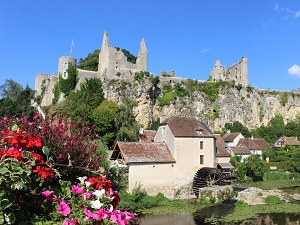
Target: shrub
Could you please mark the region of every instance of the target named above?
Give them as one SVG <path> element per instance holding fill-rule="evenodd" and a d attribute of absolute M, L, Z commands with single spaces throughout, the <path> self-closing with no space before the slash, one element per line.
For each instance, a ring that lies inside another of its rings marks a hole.
<path fill-rule="evenodd" d="M 265 200 L 266 204 L 268 205 L 272 205 L 281 204 L 282 203 L 279 197 L 277 196 L 268 196 Z"/>

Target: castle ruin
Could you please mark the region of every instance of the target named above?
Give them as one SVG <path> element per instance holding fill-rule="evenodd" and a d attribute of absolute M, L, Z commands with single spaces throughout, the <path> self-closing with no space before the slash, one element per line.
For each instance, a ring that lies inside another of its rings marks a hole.
<path fill-rule="evenodd" d="M 125 80 L 132 81 L 136 72 L 144 71 L 148 71 L 148 51 L 144 40 L 142 37 L 140 44 L 140 49 L 135 63 L 129 62 L 127 58 L 124 54 L 121 49 L 109 45 L 108 31 L 104 31 L 101 50 L 100 49 L 99 58 L 98 71 L 92 71 L 77 69 L 78 73 L 78 84 L 77 82 L 76 90 L 80 89 L 80 84 L 84 82 L 86 79 L 95 78 L 100 78 L 103 84 L 107 83 L 111 80 Z M 63 56 L 59 58 L 58 69 L 58 74 L 37 74 L 35 80 L 35 86 L 36 96 L 40 95 L 42 97 L 41 106 L 51 105 L 54 98 L 54 88 L 60 79 L 67 79 L 68 77 L 67 69 L 69 62 L 76 66 L 77 60 L 69 56 Z M 223 67 L 218 59 L 213 69 L 210 73 L 210 78 L 214 81 L 222 80 L 227 81 L 235 81 L 236 84 L 241 84 L 246 87 L 248 84 L 248 61 L 244 56 L 240 61 L 230 66 L 227 71 L 224 65 Z M 174 82 L 180 82 L 188 79 L 184 78 L 175 77 L 175 71 L 172 77 L 167 77 L 161 76 L 161 81 L 167 80 L 171 80 Z M 64 97 L 62 95 L 59 101 L 63 101 Z"/>
<path fill-rule="evenodd" d="M 222 80 L 225 81 L 234 81 L 236 85 L 237 84 L 241 84 L 242 86 L 247 87 L 248 85 L 248 60 L 246 57 L 242 57 L 242 59 L 238 62 L 232 65 L 226 71 L 226 67 L 222 65 L 221 64 L 219 60 L 217 60 L 213 69 L 210 73 L 210 78 L 214 81 Z"/>

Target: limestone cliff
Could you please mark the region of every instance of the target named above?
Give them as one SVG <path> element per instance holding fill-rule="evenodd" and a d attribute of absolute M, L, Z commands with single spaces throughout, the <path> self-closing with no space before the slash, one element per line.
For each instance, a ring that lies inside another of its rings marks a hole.
<path fill-rule="evenodd" d="M 103 84 L 106 97 L 121 104 L 124 96 L 128 96 L 132 98 L 137 102 L 137 106 L 133 110 L 137 121 L 147 127 L 153 121 L 164 116 L 179 116 L 196 117 L 207 124 L 213 131 L 219 131 L 224 127 L 225 123 L 238 121 L 250 129 L 258 127 L 262 125 L 267 125 L 272 118 L 277 114 L 281 114 L 286 122 L 294 119 L 296 115 L 300 113 L 300 94 L 293 92 L 286 92 L 270 90 L 260 90 L 252 86 L 238 88 L 233 85 L 228 84 L 220 87 L 218 91 L 216 99 L 212 101 L 207 97 L 206 93 L 196 90 L 191 92 L 187 95 L 181 97 L 177 96 L 167 105 L 161 106 L 159 99 L 165 93 L 161 93 L 157 98 L 151 98 L 148 91 L 154 88 L 151 83 L 151 77 L 138 81 L 112 80 L 108 83 Z M 162 90 L 164 85 L 168 83 L 173 86 L 179 82 L 182 88 L 186 88 L 186 82 L 189 80 L 180 79 L 180 82 L 170 78 L 160 77 L 160 81 L 157 87 Z"/>

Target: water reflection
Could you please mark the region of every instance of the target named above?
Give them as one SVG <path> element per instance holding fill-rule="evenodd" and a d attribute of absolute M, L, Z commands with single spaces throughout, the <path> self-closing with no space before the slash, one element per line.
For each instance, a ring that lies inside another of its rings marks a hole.
<path fill-rule="evenodd" d="M 275 214 L 263 215 L 259 218 L 254 219 L 236 223 L 227 223 L 223 222 L 205 223 L 205 218 L 200 215 L 171 215 L 173 214 L 165 215 L 155 215 L 149 214 L 144 216 L 141 220 L 141 225 L 300 225 L 300 214 Z M 211 216 L 207 217 L 211 219 Z"/>

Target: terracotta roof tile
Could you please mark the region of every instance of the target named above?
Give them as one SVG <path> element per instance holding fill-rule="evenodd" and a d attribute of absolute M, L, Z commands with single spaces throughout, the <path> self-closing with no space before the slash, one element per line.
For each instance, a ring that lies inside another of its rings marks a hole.
<path fill-rule="evenodd" d="M 161 123 L 161 125 L 166 124 L 169 126 L 172 132 L 175 137 L 194 137 L 209 136 L 213 137 L 213 135 L 210 129 L 203 123 L 199 121 L 195 118 L 181 117 L 170 117 Z"/>
<path fill-rule="evenodd" d="M 161 142 L 157 143 L 151 142 L 153 143 L 131 142 L 117 142 L 115 146 L 111 156 L 110 159 L 116 159 L 120 157 L 120 154 L 125 162 L 126 163 L 166 163 L 175 162 L 175 160 L 171 154 L 171 153 L 166 145 L 166 144 Z"/>
<path fill-rule="evenodd" d="M 259 146 L 250 138 L 241 138 L 237 144 L 237 146 L 244 146 L 248 147 L 249 150 L 261 150 Z"/>
<path fill-rule="evenodd" d="M 271 147 L 264 138 L 253 138 L 253 140 L 258 147 L 262 150 L 266 149 L 270 149 Z"/>

